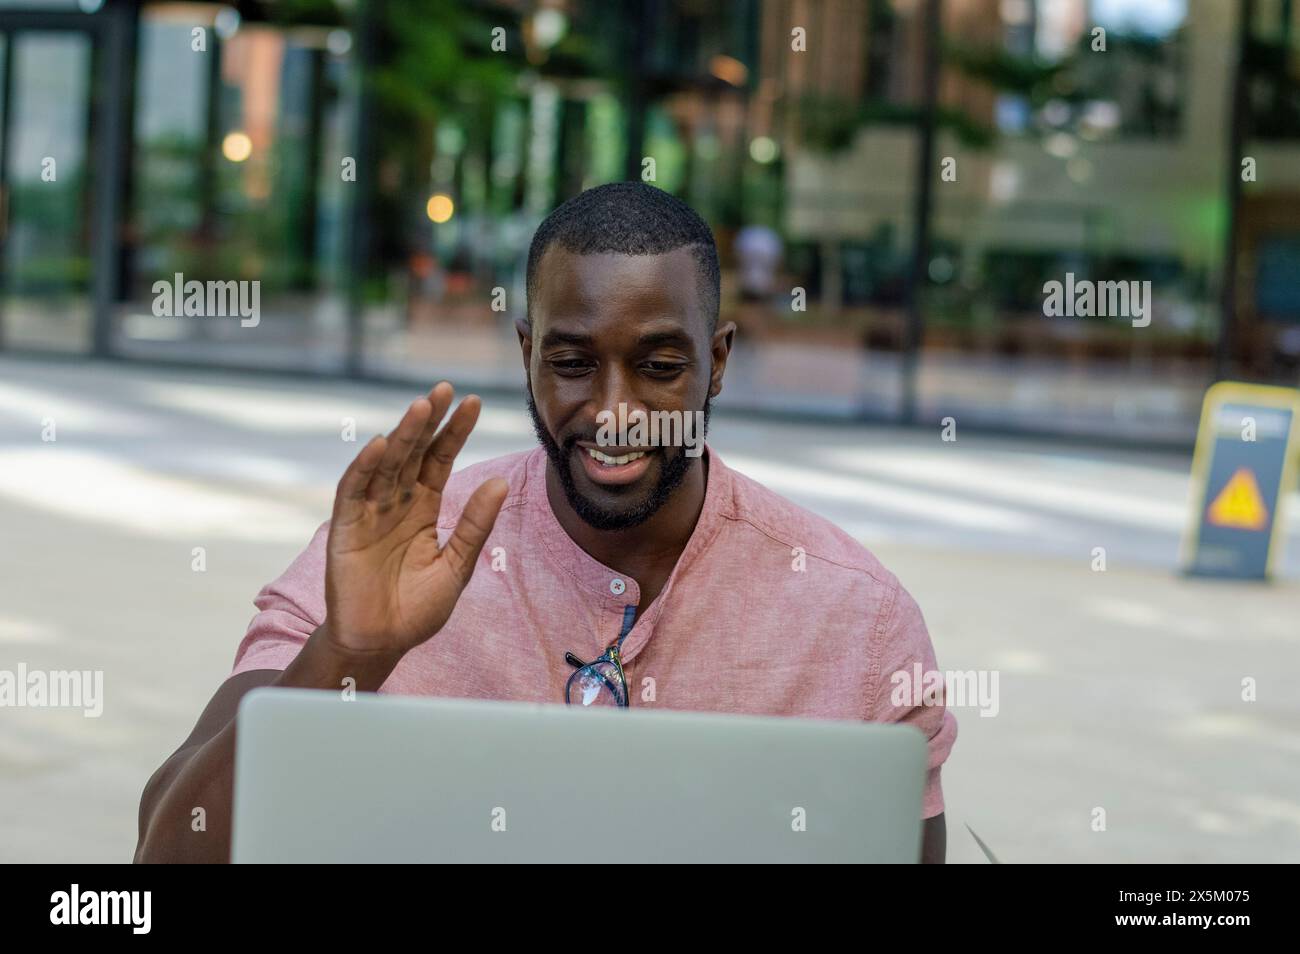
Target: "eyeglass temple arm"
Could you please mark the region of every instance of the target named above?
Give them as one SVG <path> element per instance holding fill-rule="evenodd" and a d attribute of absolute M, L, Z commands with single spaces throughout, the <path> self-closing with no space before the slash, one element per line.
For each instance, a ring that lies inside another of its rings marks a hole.
<path fill-rule="evenodd" d="M 621 646 L 623 641 L 631 630 L 635 617 L 636 605 L 630 605 L 625 608 L 623 624 L 615 645 Z M 588 665 L 570 651 L 566 651 L 565 660 L 572 666 L 579 668 Z"/>

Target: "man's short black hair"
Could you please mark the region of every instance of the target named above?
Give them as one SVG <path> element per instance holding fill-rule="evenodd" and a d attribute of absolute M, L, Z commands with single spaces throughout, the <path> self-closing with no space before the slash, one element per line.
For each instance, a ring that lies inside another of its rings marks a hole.
<path fill-rule="evenodd" d="M 720 276 L 717 248 L 711 229 L 689 205 L 667 192 L 639 181 L 608 183 L 589 189 L 559 205 L 539 226 L 531 242 L 526 269 L 527 320 L 531 323 L 531 304 L 535 291 L 536 271 L 547 248 L 554 243 L 574 254 L 620 253 L 630 255 L 664 254 L 688 246 L 696 260 L 701 301 L 711 333 L 715 328 L 719 312 Z"/>

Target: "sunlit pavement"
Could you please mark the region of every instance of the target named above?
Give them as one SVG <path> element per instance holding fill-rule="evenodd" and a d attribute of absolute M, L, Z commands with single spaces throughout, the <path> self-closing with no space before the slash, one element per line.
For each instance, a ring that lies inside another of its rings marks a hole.
<path fill-rule="evenodd" d="M 989 437 L 959 429 L 955 443 L 925 431 L 767 421 L 715 411 L 710 442 L 727 463 L 829 518 L 865 542 L 909 587 L 926 613 L 942 669 L 997 671 L 1000 689 L 996 716 L 959 708 L 960 737 L 945 771 L 950 861 L 983 861 L 966 823 L 1005 861 L 1280 861 L 1300 858 L 1300 704 L 1287 681 L 1300 671 L 1300 504 L 1293 493 L 1282 579 L 1268 586 L 1196 581 L 1176 575 L 1178 543 L 1186 518 L 1188 456 Z M 337 476 L 368 435 L 390 429 L 415 391 L 406 388 L 158 369 L 129 365 L 0 359 L 0 669 L 103 669 L 106 701 L 102 718 L 49 709 L 0 710 L 0 860 L 120 861 L 132 855 L 139 793 L 150 772 L 181 740 L 229 667 L 259 587 L 281 571 L 327 514 Z M 461 459 L 466 463 L 533 445 L 530 423 L 517 398 L 488 395 L 479 428 Z M 357 444 L 340 439 L 344 418 L 356 419 Z M 1245 677 L 1257 680 L 1258 702 L 1241 701 Z M 205 550 L 206 573 L 192 570 L 194 547 Z M 1105 548 L 1106 571 L 1094 571 L 1097 547 Z M 1106 831 L 1092 830 L 1101 807 Z"/>

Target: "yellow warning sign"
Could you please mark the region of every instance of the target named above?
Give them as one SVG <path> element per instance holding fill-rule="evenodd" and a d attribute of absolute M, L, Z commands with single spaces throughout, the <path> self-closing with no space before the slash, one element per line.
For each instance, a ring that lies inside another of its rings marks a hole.
<path fill-rule="evenodd" d="M 1207 521 L 1211 524 L 1223 527 L 1250 530 L 1264 530 L 1268 525 L 1268 512 L 1253 472 L 1248 467 L 1240 467 L 1232 476 L 1207 509 Z"/>

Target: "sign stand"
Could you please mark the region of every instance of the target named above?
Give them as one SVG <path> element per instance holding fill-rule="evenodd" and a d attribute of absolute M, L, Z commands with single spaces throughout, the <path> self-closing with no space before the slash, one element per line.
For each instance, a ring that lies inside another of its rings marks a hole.
<path fill-rule="evenodd" d="M 1205 395 L 1192 466 L 1191 496 L 1192 506 L 1181 562 L 1188 575 L 1243 579 L 1267 579 L 1280 549 L 1283 501 L 1287 492 L 1295 486 L 1297 453 L 1300 449 L 1300 390 L 1221 381 L 1211 386 Z"/>

